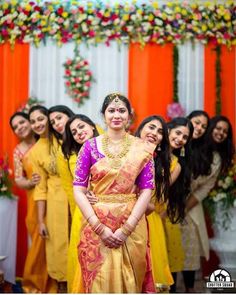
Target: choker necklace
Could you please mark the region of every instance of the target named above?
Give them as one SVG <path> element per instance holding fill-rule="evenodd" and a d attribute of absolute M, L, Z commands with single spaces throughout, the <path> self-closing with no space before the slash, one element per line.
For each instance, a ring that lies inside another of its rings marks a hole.
<path fill-rule="evenodd" d="M 105 155 L 108 159 L 112 168 L 117 169 L 118 169 L 121 167 L 122 163 L 122 158 L 128 153 L 130 145 L 131 145 L 131 141 L 127 133 L 126 133 L 123 139 L 116 144 L 109 138 L 107 134 L 104 134 L 103 138 L 102 139 L 102 148 Z M 122 145 L 123 147 L 120 152 L 116 153 L 112 153 L 109 149 L 110 144 L 111 145 L 118 145 L 118 146 Z"/>

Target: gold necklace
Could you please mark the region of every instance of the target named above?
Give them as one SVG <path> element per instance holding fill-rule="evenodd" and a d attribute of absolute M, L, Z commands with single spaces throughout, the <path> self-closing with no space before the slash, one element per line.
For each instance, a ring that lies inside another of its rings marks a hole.
<path fill-rule="evenodd" d="M 121 151 L 118 153 L 114 153 L 110 152 L 109 147 L 109 146 L 111 143 L 111 141 L 107 134 L 104 134 L 103 138 L 102 139 L 102 148 L 105 155 L 109 160 L 111 167 L 115 169 L 119 169 L 120 168 L 122 163 L 122 159 L 127 153 L 131 144 L 131 140 L 130 140 L 128 135 L 127 132 L 125 136 L 120 142 L 119 140 L 118 145 L 121 145 L 121 142 L 122 142 L 123 147 Z M 114 142 L 113 143 L 114 145 Z"/>

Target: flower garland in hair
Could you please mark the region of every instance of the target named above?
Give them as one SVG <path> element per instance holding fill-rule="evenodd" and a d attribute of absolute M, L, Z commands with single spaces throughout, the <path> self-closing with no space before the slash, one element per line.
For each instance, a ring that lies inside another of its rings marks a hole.
<path fill-rule="evenodd" d="M 75 55 L 74 59 L 67 59 L 67 61 L 63 64 L 65 69 L 65 76 L 64 74 L 65 81 L 66 91 L 69 96 L 79 105 L 83 104 L 85 99 L 88 99 L 92 80 L 93 80 L 91 71 L 89 69 L 89 65 L 88 61 L 83 58 L 80 54 L 78 49 L 76 47 L 74 51 Z"/>

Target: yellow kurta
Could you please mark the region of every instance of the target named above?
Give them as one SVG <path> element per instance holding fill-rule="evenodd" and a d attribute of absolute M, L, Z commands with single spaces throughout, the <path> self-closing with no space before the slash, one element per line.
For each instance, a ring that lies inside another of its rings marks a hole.
<path fill-rule="evenodd" d="M 152 201 L 155 205 L 155 211 L 147 216 L 149 232 L 149 239 L 151 255 L 152 270 L 154 279 L 156 286 L 160 285 L 164 285 L 169 286 L 174 283 L 169 266 L 165 234 L 163 226 L 162 220 L 159 214 L 159 210 L 160 206 L 158 204 L 156 200 L 156 192 L 153 193 Z"/>
<path fill-rule="evenodd" d="M 50 278 L 47 271 L 46 260 L 45 246 L 45 242 L 40 236 L 38 231 L 37 208 L 36 203 L 33 198 L 34 189 L 29 189 L 31 190 L 27 190 L 27 209 L 26 224 L 27 228 L 31 241 L 31 245 L 28 251 L 25 263 L 22 283 L 23 289 L 25 293 L 56 293 L 56 282 Z M 27 178 L 31 178 L 32 172 L 32 168 L 30 154 L 30 150 L 23 154 L 20 151 L 16 146 L 14 153 L 14 164 L 15 178 L 18 178 L 26 176 Z"/>
<path fill-rule="evenodd" d="M 182 244 L 182 240 L 180 224 L 172 224 L 168 217 L 163 222 L 164 226 L 166 235 L 166 242 L 168 255 L 169 265 L 172 273 L 173 272 L 178 272 L 183 270 L 184 262 L 184 252 Z M 175 168 L 178 162 L 178 161 L 177 157 L 173 156 L 171 161 L 171 165 L 170 172 L 172 172 Z"/>
<path fill-rule="evenodd" d="M 74 293 L 78 293 L 83 291 L 80 289 L 81 285 L 77 283 L 81 281 L 78 277 L 81 273 L 80 268 L 78 257 L 78 252 L 77 247 L 79 242 L 82 216 L 81 212 L 75 202 L 72 183 L 74 178 L 74 173 L 76 164 L 77 156 L 78 155 L 74 154 L 69 158 L 69 163 L 65 158 L 60 150 L 60 154 L 57 160 L 58 167 L 62 185 L 67 195 L 70 206 L 70 210 L 72 218 L 69 247 L 68 250 L 67 275 L 67 288 L 69 293 L 73 292 Z M 76 283 L 73 288 L 73 282 Z M 73 279 L 76 277 L 76 280 Z"/>
<path fill-rule="evenodd" d="M 58 281 L 66 281 L 67 277 L 66 271 L 68 244 L 68 204 L 67 197 L 62 187 L 60 178 L 57 172 L 56 159 L 56 155 L 60 146 L 54 138 L 51 150 L 55 151 L 50 153 L 49 144 L 49 140 L 46 138 L 40 138 L 31 151 L 32 163 L 34 172 L 38 173 L 41 177 L 40 183 L 35 188 L 34 197 L 34 201 L 45 200 L 47 205 L 46 220 L 47 228 L 49 233 L 49 237 L 46 241 L 46 256 L 48 272 L 51 277 Z"/>

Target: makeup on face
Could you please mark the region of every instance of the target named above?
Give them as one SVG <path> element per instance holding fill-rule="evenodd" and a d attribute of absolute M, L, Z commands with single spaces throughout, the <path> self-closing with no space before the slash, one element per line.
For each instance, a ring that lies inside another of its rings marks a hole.
<path fill-rule="evenodd" d="M 94 127 L 83 121 L 77 118 L 71 122 L 70 127 L 71 133 L 74 139 L 77 143 L 82 144 L 87 140 L 93 137 L 94 135 Z"/>
<path fill-rule="evenodd" d="M 108 127 L 112 129 L 125 129 L 126 125 L 128 124 L 129 116 L 128 110 L 124 102 L 117 98 L 115 98 L 108 106 L 105 111 L 104 117 L 105 119 L 105 121 Z"/>
<path fill-rule="evenodd" d="M 206 132 L 208 120 L 207 119 L 204 115 L 201 115 L 191 118 L 191 122 L 192 122 L 194 128 L 193 137 L 195 139 L 197 139 L 204 135 L 205 131 Z"/>
<path fill-rule="evenodd" d="M 190 134 L 189 128 L 186 126 L 179 126 L 175 128 L 169 130 L 169 137 L 170 147 L 173 149 L 178 149 L 184 146 L 187 142 L 189 137 L 189 132 Z"/>
<path fill-rule="evenodd" d="M 30 121 L 31 127 L 34 132 L 35 133 L 41 137 L 43 137 L 47 135 L 48 129 L 48 117 L 44 115 L 44 114 L 39 111 L 41 110 L 34 110 L 30 115 Z"/>
<path fill-rule="evenodd" d="M 12 121 L 12 127 L 14 132 L 17 136 L 18 138 L 22 140 L 26 138 L 30 135 L 32 131 L 30 123 L 27 119 L 21 116 L 15 116 Z"/>
<path fill-rule="evenodd" d="M 50 122 L 51 124 L 53 129 L 60 134 L 63 134 L 65 129 L 65 126 L 69 118 L 68 115 L 65 114 L 61 112 L 52 112 L 49 116 Z"/>
<path fill-rule="evenodd" d="M 216 125 L 212 132 L 212 136 L 213 140 L 217 143 L 221 143 L 225 141 L 228 135 L 229 126 L 227 122 L 223 121 L 218 121 Z"/>
<path fill-rule="evenodd" d="M 140 133 L 140 136 L 142 139 L 152 143 L 156 145 L 159 145 L 161 142 L 163 138 L 163 128 L 161 122 L 157 120 L 152 120 L 144 125 Z"/>

